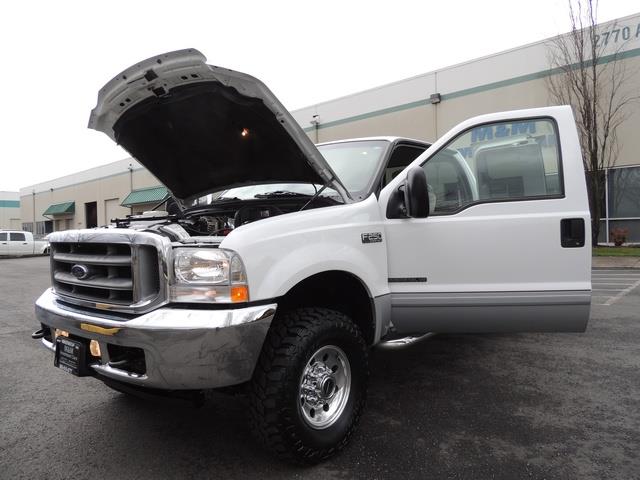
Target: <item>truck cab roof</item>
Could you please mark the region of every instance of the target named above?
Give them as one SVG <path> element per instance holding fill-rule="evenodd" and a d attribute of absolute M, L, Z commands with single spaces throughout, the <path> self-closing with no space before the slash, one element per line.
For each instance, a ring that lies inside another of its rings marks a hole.
<path fill-rule="evenodd" d="M 331 144 L 351 142 L 360 141 L 386 141 L 392 143 L 399 143 L 403 142 L 410 143 L 426 147 L 427 148 L 433 143 L 425 141 L 411 138 L 407 137 L 395 136 L 370 136 L 368 137 L 360 137 L 337 140 L 318 143 L 316 146 L 321 146 Z"/>

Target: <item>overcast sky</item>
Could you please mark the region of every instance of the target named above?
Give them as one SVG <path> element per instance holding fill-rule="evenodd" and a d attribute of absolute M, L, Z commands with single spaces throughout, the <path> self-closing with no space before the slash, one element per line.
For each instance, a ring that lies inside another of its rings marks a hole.
<path fill-rule="evenodd" d="M 384 1 L 212 1 L 164 0 L 144 1 L 19 1 L 0 3 L 0 59 L 3 64 L 0 77 L 0 190 L 12 190 L 127 157 L 126 153 L 103 134 L 86 128 L 90 110 L 95 106 L 98 89 L 112 77 L 135 62 L 160 53 L 190 47 L 197 48 L 207 56 L 209 63 L 249 73 L 265 81 L 288 109 L 292 110 L 549 37 L 569 30 L 566 0 Z M 635 0 L 601 0 L 599 20 L 604 21 L 638 12 L 640 8 Z"/>

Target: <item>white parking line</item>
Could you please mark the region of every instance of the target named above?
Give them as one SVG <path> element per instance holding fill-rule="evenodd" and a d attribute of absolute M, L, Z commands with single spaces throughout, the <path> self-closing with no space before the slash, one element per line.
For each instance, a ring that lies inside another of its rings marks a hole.
<path fill-rule="evenodd" d="M 640 279 L 640 276 L 592 276 L 592 279 L 603 280 L 635 280 Z"/>
<path fill-rule="evenodd" d="M 632 283 L 640 279 L 640 277 L 630 277 L 632 278 L 624 277 L 592 277 L 592 281 L 597 282 L 606 282 L 610 281 L 623 282 L 628 282 Z"/>
<path fill-rule="evenodd" d="M 591 277 L 598 278 L 639 278 L 640 276 L 640 275 L 628 274 L 595 274 Z"/>
<path fill-rule="evenodd" d="M 612 305 L 640 285 L 640 271 L 603 270 L 591 270 L 592 299 L 592 304 L 595 305 L 607 306 Z"/>
<path fill-rule="evenodd" d="M 636 272 L 637 271 L 630 272 L 632 271 L 623 271 L 617 270 L 619 271 L 592 271 L 592 275 L 596 276 L 601 275 L 610 275 L 614 276 L 616 275 L 627 276 L 640 276 L 640 271 Z"/>
<path fill-rule="evenodd" d="M 635 288 L 639 286 L 640 286 L 640 280 L 635 283 L 622 291 L 615 296 L 610 298 L 604 305 L 608 306 L 611 305 L 621 299 Z"/>
<path fill-rule="evenodd" d="M 626 277 L 624 276 L 633 277 L 640 277 L 640 272 L 624 272 L 616 271 L 618 272 L 610 271 L 605 271 L 601 272 L 592 272 L 592 276 L 609 276 L 613 277 L 617 276 L 621 276 Z"/>
<path fill-rule="evenodd" d="M 592 305 L 609 306 L 615 303 L 632 291 L 636 288 L 640 286 L 640 271 L 603 270 L 592 270 Z"/>
<path fill-rule="evenodd" d="M 629 277 L 639 277 L 640 275 L 640 274 L 628 273 L 594 273 L 591 275 L 596 277 L 601 276 L 607 276 L 614 277 L 618 276 Z"/>

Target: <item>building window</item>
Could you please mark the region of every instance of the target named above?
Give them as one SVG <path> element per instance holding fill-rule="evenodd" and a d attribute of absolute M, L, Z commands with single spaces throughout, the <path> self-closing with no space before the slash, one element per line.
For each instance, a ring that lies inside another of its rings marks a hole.
<path fill-rule="evenodd" d="M 608 188 L 609 218 L 629 218 L 631 217 L 640 218 L 640 167 L 610 168 L 608 176 Z"/>
<path fill-rule="evenodd" d="M 640 243 L 640 166 L 610 168 L 606 172 L 606 207 L 601 211 L 605 212 L 602 221 L 599 242 L 604 243 L 610 243 L 609 233 L 616 228 L 628 229 L 628 243 Z"/>
<path fill-rule="evenodd" d="M 36 230 L 35 234 L 40 235 L 45 235 L 49 233 L 53 232 L 53 221 L 48 220 L 46 221 L 42 221 L 36 222 Z"/>
<path fill-rule="evenodd" d="M 33 232 L 33 224 L 32 222 L 28 222 L 26 223 L 22 223 L 22 230 L 24 231 Z"/>

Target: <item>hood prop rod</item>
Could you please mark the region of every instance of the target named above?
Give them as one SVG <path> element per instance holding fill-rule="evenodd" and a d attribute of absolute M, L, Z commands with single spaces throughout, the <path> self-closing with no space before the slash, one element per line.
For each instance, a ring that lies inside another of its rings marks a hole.
<path fill-rule="evenodd" d="M 316 192 L 311 199 L 310 199 L 301 207 L 299 211 L 303 210 L 315 200 L 316 200 L 321 193 L 327 188 L 330 182 L 328 182 L 325 184 L 318 190 Z"/>

